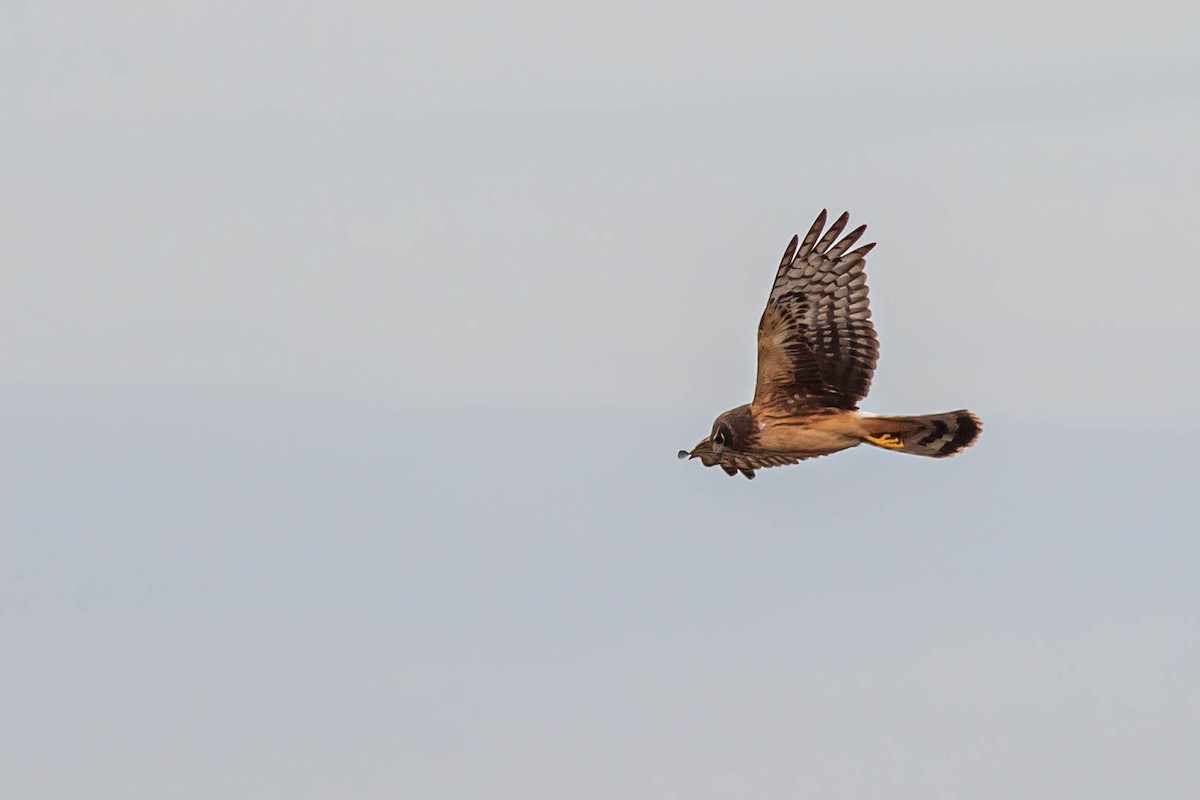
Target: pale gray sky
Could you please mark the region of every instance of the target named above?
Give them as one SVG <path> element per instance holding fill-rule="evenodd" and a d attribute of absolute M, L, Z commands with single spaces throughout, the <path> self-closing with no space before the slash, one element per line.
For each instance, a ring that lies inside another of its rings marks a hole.
<path fill-rule="evenodd" d="M 1197 189 L 1200 184 L 1200 14 L 1181 5 L 1007 4 L 521 4 L 113 3 L 97 6 L 15 2 L 0 12 L 0 379 L 8 422 L 0 465 L 0 794 L 6 797 L 822 798 L 1195 797 L 1200 788 L 1200 544 L 1192 446 L 1200 438 Z M 782 246 L 822 208 L 849 210 L 879 244 L 867 266 L 883 352 L 868 410 L 905 414 L 971 406 L 985 421 L 981 443 L 947 463 L 859 450 L 738 481 L 673 458 L 752 391 L 755 326 Z"/>

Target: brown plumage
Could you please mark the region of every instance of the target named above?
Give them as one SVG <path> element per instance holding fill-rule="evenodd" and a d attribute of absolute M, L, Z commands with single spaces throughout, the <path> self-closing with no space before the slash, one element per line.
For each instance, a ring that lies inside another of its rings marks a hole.
<path fill-rule="evenodd" d="M 845 212 L 825 231 L 827 215 L 823 209 L 802 241 L 795 235 L 785 250 L 758 329 L 758 373 L 753 401 L 724 413 L 714 421 L 711 433 L 690 451 L 680 451 L 679 458 L 699 458 L 705 466 L 720 466 L 728 474 L 753 478 L 755 469 L 789 464 L 853 447 L 864 442 L 887 449 L 939 458 L 953 455 L 975 442 L 982 427 L 977 417 L 965 410 L 921 416 L 874 416 L 858 413 L 858 403 L 867 395 L 878 358 L 878 342 L 870 316 L 864 258 L 875 246 L 873 242 L 851 250 L 866 230 L 865 224 L 842 236 L 850 217 Z"/>

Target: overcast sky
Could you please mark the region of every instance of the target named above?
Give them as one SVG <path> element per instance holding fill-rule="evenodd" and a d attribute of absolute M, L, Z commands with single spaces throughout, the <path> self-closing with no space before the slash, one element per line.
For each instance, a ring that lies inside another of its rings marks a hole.
<path fill-rule="evenodd" d="M 6 421 L 0 467 L 0 795 L 16 797 L 825 798 L 1195 797 L 1200 788 L 1200 542 L 1193 447 L 1200 439 L 1199 213 L 1200 15 L 1178 4 L 808 5 L 377 3 L 8 3 L 0 17 L 0 384 Z M 738 481 L 673 457 L 707 432 L 716 414 L 751 398 L 755 326 L 783 246 L 824 207 L 870 226 L 869 285 L 883 353 L 867 410 L 907 414 L 970 407 L 985 420 L 981 442 L 949 462 L 861 449 Z"/>

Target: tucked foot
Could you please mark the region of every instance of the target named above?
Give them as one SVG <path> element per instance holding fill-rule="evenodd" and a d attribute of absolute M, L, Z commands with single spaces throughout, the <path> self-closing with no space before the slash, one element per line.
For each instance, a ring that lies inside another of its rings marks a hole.
<path fill-rule="evenodd" d="M 885 433 L 878 436 L 866 436 L 865 440 L 869 443 L 876 446 L 888 449 L 898 449 L 903 447 L 903 443 L 897 438 L 889 434 Z"/>

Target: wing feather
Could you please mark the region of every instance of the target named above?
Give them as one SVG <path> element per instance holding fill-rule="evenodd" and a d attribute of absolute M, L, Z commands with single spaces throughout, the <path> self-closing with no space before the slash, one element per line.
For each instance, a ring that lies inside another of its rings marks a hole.
<path fill-rule="evenodd" d="M 752 408 L 756 414 L 765 411 L 792 414 L 816 407 L 855 408 L 868 391 L 878 357 L 878 340 L 872 323 L 865 272 L 865 258 L 875 243 L 851 249 L 867 230 L 864 224 L 841 236 L 850 219 L 845 212 L 825 231 L 827 213 L 823 209 L 802 241 L 793 236 L 786 249 L 759 326 L 758 378 Z"/>
<path fill-rule="evenodd" d="M 725 449 L 719 458 L 712 449 L 709 438 L 704 438 L 690 451 L 680 451 L 678 455 L 680 459 L 699 458 L 705 467 L 719 466 L 730 476 L 740 473 L 751 480 L 754 476 L 755 470 L 759 469 L 796 464 L 802 460 L 818 457 L 825 454 L 796 453 L 775 451 L 765 452 L 756 451 L 746 452 Z"/>
<path fill-rule="evenodd" d="M 799 249 L 795 254 L 796 258 L 805 259 L 812 251 L 814 246 L 824 227 L 827 216 L 827 211 L 823 208 L 806 235 L 804 240 Z M 778 275 L 782 275 L 785 269 L 791 265 L 792 261 L 790 259 L 781 264 Z"/>
<path fill-rule="evenodd" d="M 843 212 L 834 222 L 817 244 L 814 249 L 815 253 L 822 254 L 827 252 L 848 223 L 849 219 L 848 212 Z"/>

